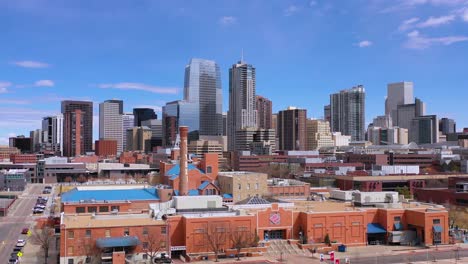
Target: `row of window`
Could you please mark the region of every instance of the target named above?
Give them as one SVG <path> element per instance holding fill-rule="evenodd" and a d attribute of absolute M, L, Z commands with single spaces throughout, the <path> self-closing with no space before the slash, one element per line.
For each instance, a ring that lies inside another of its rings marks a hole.
<path fill-rule="evenodd" d="M 67 233 L 67 238 L 70 239 L 74 239 L 74 234 L 76 233 L 72 230 L 69 230 Z M 90 229 L 86 229 L 85 232 L 85 237 L 87 238 L 91 238 L 92 234 L 92 230 Z M 124 228 L 123 235 L 126 236 L 130 236 L 130 229 L 127 227 L 128 228 Z M 144 227 L 143 226 L 142 235 L 148 235 L 149 233 L 148 227 Z M 110 229 L 106 229 L 105 232 L 105 237 L 111 237 L 111 233 Z M 163 226 L 162 228 L 161 226 L 161 230 L 160 234 L 165 235 L 167 231 L 165 226 Z"/>
<path fill-rule="evenodd" d="M 87 207 L 76 207 L 75 209 L 76 213 L 85 213 L 87 208 L 87 212 L 90 213 L 97 213 L 99 208 L 99 212 L 109 212 L 109 206 L 89 206 Z M 120 211 L 120 206 L 110 206 L 110 211 Z"/>
<path fill-rule="evenodd" d="M 249 183 L 247 183 L 246 188 L 248 190 L 252 189 L 251 188 L 251 184 Z M 255 190 L 258 190 L 259 188 L 259 183 L 255 183 Z M 242 184 L 239 183 L 238 185 L 238 189 L 241 190 L 242 188 Z"/>

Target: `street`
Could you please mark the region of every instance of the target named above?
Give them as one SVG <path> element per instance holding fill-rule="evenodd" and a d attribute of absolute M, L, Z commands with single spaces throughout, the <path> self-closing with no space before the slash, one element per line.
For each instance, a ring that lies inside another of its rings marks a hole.
<path fill-rule="evenodd" d="M 27 227 L 30 228 L 34 220 L 32 216 L 32 210 L 36 202 L 37 197 L 41 196 L 43 185 L 28 185 L 26 190 L 17 198 L 7 216 L 0 218 L 0 260 L 8 260 L 16 243 L 18 238 L 26 238 L 26 235 L 21 234 L 22 229 Z"/>
<path fill-rule="evenodd" d="M 431 262 L 434 260 L 453 259 L 455 262 L 456 252 L 452 250 L 448 251 L 437 251 L 421 252 L 423 251 L 413 253 L 397 255 L 379 256 L 376 253 L 376 256 L 356 257 L 353 259 L 351 259 L 351 263 L 367 264 L 373 264 L 380 263 L 378 264 L 391 263 L 412 263 L 416 262 L 427 261 Z M 468 249 L 460 249 L 458 253 L 458 258 L 464 258 L 468 257 Z M 465 263 L 460 261 L 457 263 Z"/>

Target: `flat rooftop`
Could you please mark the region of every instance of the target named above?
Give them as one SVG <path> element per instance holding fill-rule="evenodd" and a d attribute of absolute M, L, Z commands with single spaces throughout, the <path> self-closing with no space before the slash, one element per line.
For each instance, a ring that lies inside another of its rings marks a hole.
<path fill-rule="evenodd" d="M 79 215 L 64 215 L 62 219 L 62 224 L 65 224 L 66 228 L 95 228 L 110 227 L 135 226 L 158 225 L 163 225 L 165 224 L 163 220 L 156 220 L 152 218 L 147 214 L 128 214 L 106 215 L 97 215 L 93 216 L 92 214 L 81 214 Z"/>
<path fill-rule="evenodd" d="M 157 194 L 156 188 L 146 188 L 142 187 L 130 188 L 119 188 L 116 186 L 112 186 L 115 188 L 109 188 L 104 187 L 98 188 L 94 188 L 78 187 L 71 190 L 62 194 L 61 199 L 62 203 L 71 203 L 101 201 L 134 201 L 155 200 L 159 200 L 159 196 Z"/>

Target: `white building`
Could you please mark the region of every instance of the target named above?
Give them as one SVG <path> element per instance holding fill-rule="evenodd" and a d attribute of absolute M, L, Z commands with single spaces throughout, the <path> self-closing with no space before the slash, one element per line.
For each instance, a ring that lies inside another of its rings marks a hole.
<path fill-rule="evenodd" d="M 109 140 L 117 140 L 117 154 L 121 153 L 123 150 L 123 123 L 122 119 L 123 109 L 123 100 L 107 100 L 104 102 L 99 104 L 99 138 Z"/>
<path fill-rule="evenodd" d="M 341 132 L 333 132 L 332 135 L 333 140 L 335 148 L 336 147 L 345 146 L 349 146 L 349 144 L 351 140 L 351 136 L 343 135 L 342 136 Z"/>

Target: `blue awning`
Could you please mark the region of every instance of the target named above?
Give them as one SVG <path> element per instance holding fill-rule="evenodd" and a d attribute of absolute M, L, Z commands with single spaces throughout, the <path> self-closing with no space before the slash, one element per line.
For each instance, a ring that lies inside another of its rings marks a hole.
<path fill-rule="evenodd" d="M 100 238 L 96 240 L 96 244 L 98 248 L 104 248 L 123 247 L 136 246 L 140 244 L 140 242 L 137 236 L 126 236 L 122 237 L 102 238 Z"/>
<path fill-rule="evenodd" d="M 397 230 L 402 230 L 403 229 L 403 225 L 399 222 L 395 222 L 394 225 L 394 229 Z"/>
<path fill-rule="evenodd" d="M 232 194 L 226 193 L 224 195 L 223 193 L 223 198 L 226 199 L 233 199 L 233 198 Z"/>
<path fill-rule="evenodd" d="M 443 232 L 443 230 L 442 226 L 438 225 L 434 225 L 433 228 L 434 232 L 438 232 L 439 233 Z"/>
<path fill-rule="evenodd" d="M 370 234 L 376 234 L 387 233 L 387 232 L 380 224 L 376 223 L 370 223 L 368 224 L 367 225 L 367 233 Z"/>

